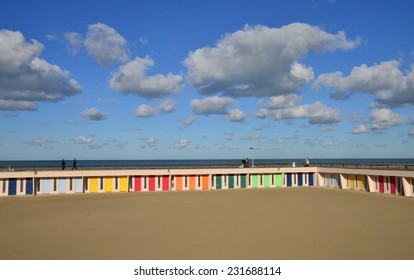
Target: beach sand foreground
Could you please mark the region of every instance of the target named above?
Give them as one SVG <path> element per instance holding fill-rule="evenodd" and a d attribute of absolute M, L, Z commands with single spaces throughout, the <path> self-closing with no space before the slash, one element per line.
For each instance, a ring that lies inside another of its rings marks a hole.
<path fill-rule="evenodd" d="M 0 260 L 37 259 L 60 259 L 64 260 L 107 259 L 146 259 L 150 260 L 165 259 L 284 259 L 288 260 L 303 259 L 414 259 L 414 200 L 409 198 L 322 188 L 302 188 L 224 190 L 212 191 L 159 192 L 65 195 L 57 195 L 30 197 L 8 197 L 0 199 Z"/>

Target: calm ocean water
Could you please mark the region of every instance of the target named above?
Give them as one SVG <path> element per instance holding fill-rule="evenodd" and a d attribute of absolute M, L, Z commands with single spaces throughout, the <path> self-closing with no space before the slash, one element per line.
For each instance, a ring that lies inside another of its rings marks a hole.
<path fill-rule="evenodd" d="M 105 168 L 163 168 L 186 167 L 238 167 L 242 164 L 241 159 L 219 159 L 217 160 L 77 160 L 78 169 Z M 414 159 L 405 158 L 401 159 L 393 159 L 387 158 L 379 159 L 310 159 L 311 165 L 318 166 L 343 165 L 414 165 Z M 8 170 L 9 167 L 15 170 L 55 169 L 61 169 L 61 160 L 41 160 L 35 161 L 31 160 L 29 161 L 0 161 L 0 170 Z M 254 165 L 259 167 L 272 166 L 291 166 L 294 161 L 298 167 L 304 165 L 304 159 L 254 159 Z M 66 160 L 66 169 L 72 169 L 72 160 Z"/>

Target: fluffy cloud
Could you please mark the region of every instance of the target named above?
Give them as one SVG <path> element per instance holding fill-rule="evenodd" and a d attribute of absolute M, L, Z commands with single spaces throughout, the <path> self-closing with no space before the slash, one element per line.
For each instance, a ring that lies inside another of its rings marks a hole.
<path fill-rule="evenodd" d="M 8 30 L 0 30 L 0 110 L 9 110 L 13 111 L 24 110 L 37 110 L 37 101 L 58 101 L 63 99 L 68 96 L 72 96 L 82 91 L 81 87 L 75 80 L 71 79 L 68 71 L 62 70 L 59 66 L 50 64 L 45 60 L 39 57 L 45 47 L 37 40 L 26 41 L 22 33 Z"/>
<path fill-rule="evenodd" d="M 164 99 L 158 107 L 146 104 L 142 104 L 135 109 L 135 111 L 134 115 L 137 117 L 150 117 L 163 113 L 170 113 L 174 111 L 176 107 L 176 104 L 174 100 L 170 99 Z"/>
<path fill-rule="evenodd" d="M 174 147 L 177 149 L 182 149 L 186 147 L 189 143 L 190 142 L 186 139 L 183 139 L 179 141 L 174 144 Z"/>
<path fill-rule="evenodd" d="M 247 96 L 271 96 L 294 93 L 299 91 L 299 87 L 308 83 L 314 79 L 313 70 L 298 62 L 310 51 L 325 52 L 340 49 L 345 50 L 354 48 L 359 42 L 348 40 L 343 31 L 333 35 L 316 27 L 300 23 L 294 23 L 280 28 L 271 28 L 264 26 L 247 26 L 243 29 L 223 37 L 215 47 L 205 47 L 190 53 L 183 63 L 188 67 L 188 81 L 203 94 L 212 94 L 220 92 L 232 97 Z"/>
<path fill-rule="evenodd" d="M 318 101 L 311 104 L 279 109 L 272 111 L 272 115 L 273 119 L 277 120 L 284 119 L 308 119 L 310 124 L 332 124 L 340 122 L 339 114 L 340 110 L 338 109 L 330 108 Z"/>
<path fill-rule="evenodd" d="M 228 115 L 227 113 L 226 119 L 235 122 L 240 122 L 244 121 L 244 120 L 246 116 L 244 112 L 238 109 L 234 109 L 234 110 L 229 111 Z"/>
<path fill-rule="evenodd" d="M 92 137 L 84 136 L 79 136 L 73 141 L 78 144 L 83 145 L 90 149 L 96 149 L 100 147 L 101 146 L 96 143 L 95 143 Z"/>
<path fill-rule="evenodd" d="M 286 95 L 271 97 L 269 103 L 265 106 L 269 109 L 276 109 L 287 108 L 295 106 L 297 104 L 302 101 L 302 98 L 295 94 L 289 94 L 287 95 Z"/>
<path fill-rule="evenodd" d="M 361 124 L 359 125 L 352 130 L 352 133 L 355 134 L 361 134 L 369 132 L 369 128 L 365 125 L 363 124 Z"/>
<path fill-rule="evenodd" d="M 398 107 L 406 105 L 414 105 L 414 65 L 411 66 L 411 70 L 405 75 L 400 69 L 400 62 L 393 60 L 391 61 L 386 61 L 370 67 L 364 64 L 353 68 L 349 76 L 343 76 L 342 72 L 338 72 L 327 74 L 323 74 L 318 77 L 313 86 L 313 90 L 318 90 L 321 86 L 333 88 L 336 91 L 330 96 L 335 99 L 346 99 L 353 93 L 363 93 L 373 95 L 375 99 L 378 103 L 392 107 Z"/>
<path fill-rule="evenodd" d="M 83 40 L 82 36 L 78 33 L 74 32 L 65 32 L 64 34 L 64 38 L 66 42 L 66 46 L 69 52 L 72 56 L 76 56 L 79 52 L 83 45 Z"/>
<path fill-rule="evenodd" d="M 196 122 L 196 119 L 191 117 L 189 118 L 179 118 L 178 120 L 180 123 L 179 128 L 183 128 L 181 129 L 187 128 L 191 125 Z"/>
<path fill-rule="evenodd" d="M 103 120 L 107 118 L 107 114 L 100 111 L 96 108 L 90 108 L 81 112 L 80 115 L 86 119 L 90 121 L 96 121 Z"/>
<path fill-rule="evenodd" d="M 150 57 L 142 58 L 137 57 L 132 61 L 120 66 L 118 70 L 113 74 L 110 82 L 110 86 L 115 89 L 124 93 L 133 93 L 140 96 L 150 98 L 156 98 L 174 93 L 181 92 L 183 79 L 181 75 L 174 75 L 170 73 L 163 75 L 159 74 L 152 76 L 147 76 L 145 72 L 146 72 L 148 68 L 154 66 L 154 62 Z"/>
<path fill-rule="evenodd" d="M 157 114 L 158 114 L 159 110 L 155 107 L 150 105 L 144 104 L 142 104 L 136 108 L 135 111 L 135 117 L 151 117 Z"/>
<path fill-rule="evenodd" d="M 401 115 L 395 113 L 390 110 L 385 108 L 380 108 L 382 109 L 374 109 L 371 113 L 371 119 L 372 129 L 377 130 L 381 130 L 386 129 L 390 127 L 399 125 L 406 121 L 407 118 Z"/>
<path fill-rule="evenodd" d="M 96 23 L 88 26 L 88 31 L 84 43 L 87 50 L 89 54 L 95 58 L 102 67 L 107 66 L 114 63 L 126 63 L 129 59 L 127 44 L 126 39 L 116 32 L 116 30 L 102 23 Z"/>
<path fill-rule="evenodd" d="M 158 140 L 152 137 L 147 137 L 149 138 L 142 138 L 140 139 L 142 144 L 139 146 L 144 149 L 145 148 L 157 148 Z"/>
<path fill-rule="evenodd" d="M 227 107 L 235 102 L 232 98 L 226 98 L 214 96 L 215 97 L 210 97 L 203 99 L 193 99 L 190 104 L 192 108 L 194 114 L 210 115 L 211 114 L 219 114 L 223 115 L 228 113 L 227 108 Z"/>

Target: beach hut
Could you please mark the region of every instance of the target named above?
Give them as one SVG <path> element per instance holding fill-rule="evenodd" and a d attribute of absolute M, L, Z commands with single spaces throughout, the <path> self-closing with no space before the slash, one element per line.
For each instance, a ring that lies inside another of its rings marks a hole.
<path fill-rule="evenodd" d="M 222 189 L 222 175 L 218 174 L 219 175 L 214 175 L 215 187 L 217 189 Z"/>
<path fill-rule="evenodd" d="M 240 177 L 240 187 L 243 188 L 247 188 L 247 174 L 241 174 Z"/>
<path fill-rule="evenodd" d="M 188 184 L 189 190 L 196 190 L 196 176 L 194 175 L 189 175 L 188 178 Z"/>
<path fill-rule="evenodd" d="M 207 190 L 211 189 L 209 187 L 209 175 L 201 175 L 202 190 Z"/>
<path fill-rule="evenodd" d="M 228 188 L 230 189 L 234 189 L 235 187 L 235 176 L 234 174 L 230 174 L 229 176 L 228 174 Z"/>
<path fill-rule="evenodd" d="M 162 190 L 165 191 L 169 191 L 170 189 L 170 179 L 168 175 L 164 175 L 163 177 L 162 175 Z"/>
<path fill-rule="evenodd" d="M 286 185 L 289 187 L 293 186 L 292 185 L 292 173 L 286 173 Z"/>
<path fill-rule="evenodd" d="M 8 181 L 8 195 L 10 196 L 17 195 L 17 179 L 15 178 L 10 178 Z"/>
<path fill-rule="evenodd" d="M 378 176 L 378 190 L 380 193 L 384 193 L 385 191 L 384 184 L 385 186 L 384 176 Z"/>
<path fill-rule="evenodd" d="M 82 193 L 84 192 L 83 187 L 83 179 L 80 177 L 76 177 L 78 178 L 72 178 L 71 180 L 73 189 L 75 193 Z"/>
<path fill-rule="evenodd" d="M 314 178 L 315 174 L 313 173 L 308 173 L 308 186 L 314 186 Z"/>
<path fill-rule="evenodd" d="M 142 183 L 143 179 L 142 176 L 135 176 L 133 180 L 134 180 L 134 191 L 142 191 L 143 187 L 143 181 Z"/>
<path fill-rule="evenodd" d="M 259 175 L 257 174 L 252 174 L 251 177 L 251 184 L 252 188 L 258 188 L 259 184 Z"/>

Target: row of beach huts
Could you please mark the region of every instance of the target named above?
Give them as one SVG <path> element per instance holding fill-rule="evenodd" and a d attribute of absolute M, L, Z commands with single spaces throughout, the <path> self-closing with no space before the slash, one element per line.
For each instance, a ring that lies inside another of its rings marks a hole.
<path fill-rule="evenodd" d="M 280 168 L 274 167 L 254 168 L 193 168 L 149 169 L 114 169 L 62 170 L 14 171 L 8 171 L 0 172 L 0 197 L 96 193 L 130 192 L 184 191 L 202 191 L 228 189 L 246 189 L 304 187 L 323 187 L 336 188 L 353 191 L 360 191 L 386 194 L 399 196 L 414 197 L 414 171 L 406 170 L 391 170 L 352 168 L 314 167 L 286 167 Z"/>

